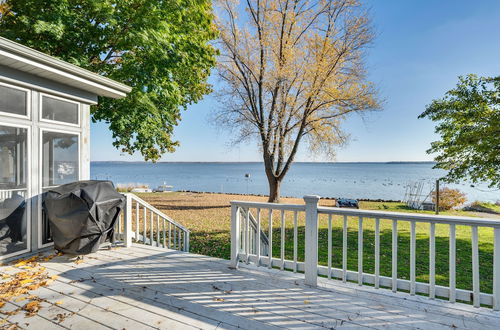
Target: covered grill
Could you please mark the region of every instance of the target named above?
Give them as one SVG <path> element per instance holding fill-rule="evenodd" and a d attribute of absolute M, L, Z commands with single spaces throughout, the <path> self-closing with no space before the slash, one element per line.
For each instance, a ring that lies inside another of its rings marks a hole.
<path fill-rule="evenodd" d="M 125 197 L 117 192 L 112 182 L 91 180 L 65 184 L 49 190 L 44 197 L 43 207 L 48 218 L 53 241 L 56 249 L 64 253 L 77 254 L 87 254 L 97 251 L 102 243 L 108 240 L 113 241 L 114 231 L 114 226 L 125 204 Z"/>

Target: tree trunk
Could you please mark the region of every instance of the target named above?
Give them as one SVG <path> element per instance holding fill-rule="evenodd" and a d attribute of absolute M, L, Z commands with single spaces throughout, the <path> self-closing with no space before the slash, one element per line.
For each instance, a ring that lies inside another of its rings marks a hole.
<path fill-rule="evenodd" d="M 271 177 L 268 176 L 269 188 L 269 197 L 268 202 L 273 203 L 279 203 L 280 199 L 280 194 L 281 180 L 273 176 Z"/>

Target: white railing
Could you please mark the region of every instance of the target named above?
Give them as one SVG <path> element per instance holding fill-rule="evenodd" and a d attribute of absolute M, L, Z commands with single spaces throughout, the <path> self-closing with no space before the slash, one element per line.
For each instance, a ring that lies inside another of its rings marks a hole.
<path fill-rule="evenodd" d="M 126 203 L 125 212 L 122 213 L 115 229 L 118 238 L 123 240 L 124 246 L 129 246 L 134 242 L 159 247 L 189 252 L 189 239 L 190 231 L 186 228 L 166 215 L 162 212 L 134 194 L 126 193 Z"/>
<path fill-rule="evenodd" d="M 17 193 L 18 194 L 22 197 L 25 197 L 26 195 L 26 188 L 22 188 L 20 189 L 16 189 L 0 190 L 0 201 L 2 201 L 4 200 L 12 197 L 13 193 Z"/>
<path fill-rule="evenodd" d="M 249 208 L 240 208 L 240 216 L 243 224 L 239 230 L 245 230 L 245 232 L 248 232 L 248 248 L 249 254 L 253 254 L 257 255 L 257 249 L 259 249 L 260 255 L 268 255 L 269 241 L 267 236 L 258 225 L 258 223 L 256 219 Z M 242 237 L 246 237 L 242 231 L 241 233 Z M 257 237 L 260 237 L 259 243 L 257 243 Z M 256 234 L 260 231 L 260 235 Z"/>
<path fill-rule="evenodd" d="M 303 272 L 306 284 L 316 286 L 318 276 L 372 286 L 377 289 L 388 288 L 395 292 L 400 291 L 427 296 L 431 299 L 438 298 L 447 299 L 451 302 L 470 302 L 476 307 L 483 305 L 492 306 L 494 310 L 500 310 L 500 220 L 452 216 L 440 216 L 423 214 L 373 211 L 318 206 L 319 196 L 304 196 L 304 205 L 288 204 L 258 203 L 242 201 L 231 201 L 231 259 L 233 267 L 237 267 L 240 261 L 266 267 Z M 471 244 L 472 290 L 457 287 L 457 226 L 465 226 L 470 229 Z M 416 261 L 423 255 L 417 252 L 417 223 L 421 235 L 422 223 L 428 226 L 428 248 L 429 270 L 427 282 L 417 281 Z M 436 274 L 436 225 L 438 225 L 442 235 L 446 228 L 448 270 L 446 274 Z M 489 228 L 493 237 L 487 235 L 492 242 L 484 243 L 493 245 L 493 266 L 480 268 L 479 228 Z M 390 222 L 390 226 L 384 226 L 384 232 L 390 231 L 390 276 L 381 276 L 381 222 Z M 348 269 L 348 233 L 354 219 L 357 219 L 357 270 Z M 252 236 L 249 222 L 241 215 L 249 214 L 254 209 L 256 213 L 257 233 L 267 229 L 269 246 L 268 253 L 263 255 L 258 247 L 261 241 L 257 235 Z M 409 252 L 409 260 L 398 260 L 398 238 L 404 228 L 409 227 Z M 364 224 L 373 229 L 373 253 L 365 253 L 364 248 Z M 326 266 L 318 264 L 318 247 L 327 245 L 327 255 Z M 483 276 L 483 281 L 489 281 L 486 286 L 492 288 L 492 293 L 480 291 L 480 270 L 494 276 Z M 409 279 L 398 277 L 398 267 L 400 263 L 409 264 Z M 333 242 L 332 225 L 337 224 L 341 234 L 340 242 Z M 319 226 L 322 221 L 326 221 L 325 228 L 327 232 L 323 241 L 318 237 Z M 362 264 L 368 257 L 373 263 L 373 273 L 367 273 Z M 447 285 L 436 285 L 436 275 L 448 277 Z M 273 233 L 279 237 L 279 248 L 275 248 L 273 256 Z M 334 243 L 343 256 L 333 259 Z M 299 231 L 304 241 L 303 249 L 299 250 Z M 285 249 L 288 231 L 288 242 L 292 241 L 293 249 Z M 341 268 L 332 267 L 333 260 L 340 264 Z M 304 256 L 303 261 L 299 261 L 299 254 Z M 252 249 L 253 244 L 258 248 Z"/>

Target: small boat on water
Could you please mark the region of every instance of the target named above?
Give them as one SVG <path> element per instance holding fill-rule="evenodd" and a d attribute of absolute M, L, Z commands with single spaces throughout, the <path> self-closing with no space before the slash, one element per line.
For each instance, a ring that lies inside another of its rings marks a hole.
<path fill-rule="evenodd" d="M 161 192 L 165 193 L 169 192 L 173 192 L 173 186 L 171 185 L 166 185 L 166 183 L 165 181 L 163 185 L 159 185 L 156 189 L 153 190 L 153 192 Z"/>

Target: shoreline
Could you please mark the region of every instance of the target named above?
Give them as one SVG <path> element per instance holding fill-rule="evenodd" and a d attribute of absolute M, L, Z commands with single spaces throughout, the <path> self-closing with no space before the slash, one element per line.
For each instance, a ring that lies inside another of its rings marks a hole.
<path fill-rule="evenodd" d="M 201 194 L 220 194 L 227 195 L 248 196 L 263 197 L 267 197 L 267 195 L 263 194 L 240 193 L 218 192 L 203 191 L 185 190 L 176 190 L 172 192 L 181 192 Z M 399 203 L 403 203 L 403 201 L 401 200 L 376 199 L 356 198 L 354 198 L 358 201 L 371 202 L 376 202 Z M 338 198 L 342 198 L 340 197 L 325 197 L 321 196 L 320 195 L 321 199 L 330 200 L 335 200 Z M 280 198 L 301 198 L 303 197 L 289 196 L 280 196 Z"/>

